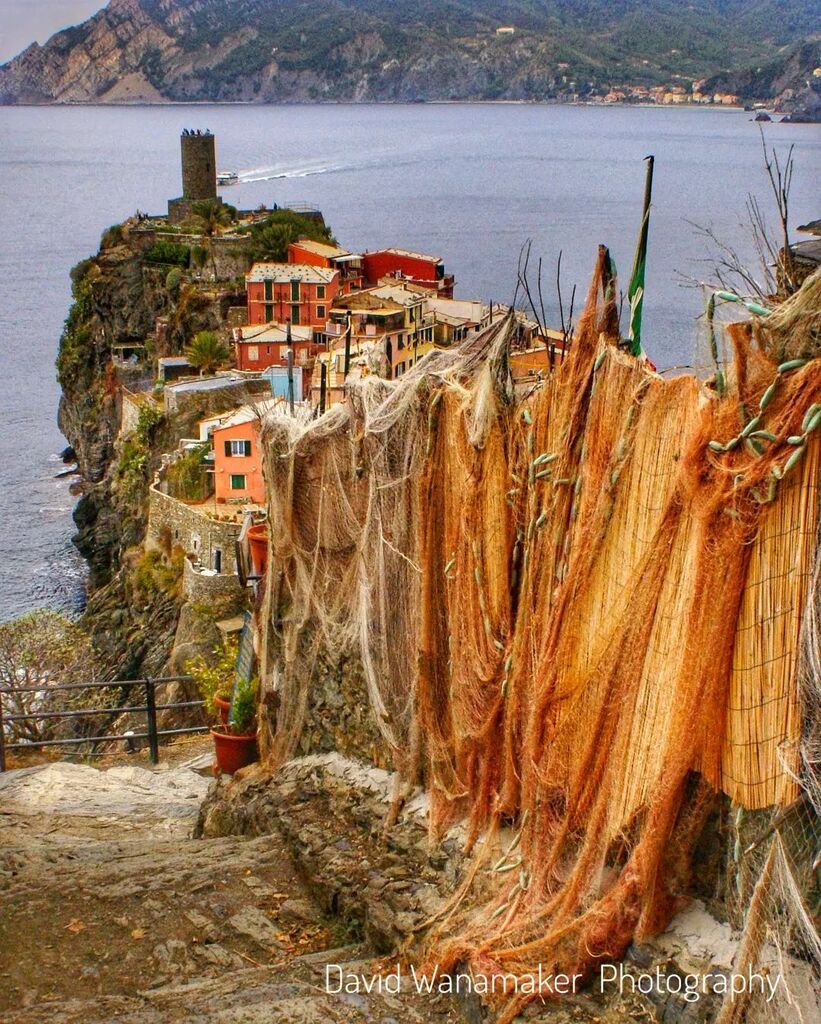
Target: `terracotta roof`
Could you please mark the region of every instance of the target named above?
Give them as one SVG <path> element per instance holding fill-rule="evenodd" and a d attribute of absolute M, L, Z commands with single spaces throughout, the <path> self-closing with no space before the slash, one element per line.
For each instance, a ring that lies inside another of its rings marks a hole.
<path fill-rule="evenodd" d="M 380 298 L 405 306 L 414 305 L 428 298 L 430 293 L 426 291 L 417 289 L 401 283 L 386 285 L 381 285 L 376 288 L 372 289 L 372 294 Z"/>
<path fill-rule="evenodd" d="M 378 253 L 387 253 L 426 261 L 436 263 L 442 263 L 442 258 L 440 257 L 394 247 L 375 251 Z"/>
<path fill-rule="evenodd" d="M 213 433 L 232 427 L 257 420 L 283 403 L 282 397 L 275 397 L 256 403 L 242 406 L 226 417 L 214 431 Z"/>
<path fill-rule="evenodd" d="M 297 280 L 307 283 L 329 284 L 338 276 L 338 271 L 329 268 L 319 267 L 303 264 L 296 264 L 265 262 L 256 262 L 245 277 L 250 282 L 262 282 L 268 280 L 280 283 L 286 283 Z"/>
<path fill-rule="evenodd" d="M 298 240 L 292 244 L 296 245 L 305 250 L 327 258 L 333 258 L 344 257 L 354 255 L 347 251 L 337 246 L 324 243 L 310 239 L 304 238 Z"/>
<path fill-rule="evenodd" d="M 239 336 L 236 340 L 243 342 L 266 343 L 284 343 L 287 339 L 287 325 L 275 322 L 262 325 L 250 326 L 244 326 L 237 329 Z M 313 330 L 310 326 L 292 325 L 291 330 L 291 339 L 296 342 L 303 342 L 312 340 Z"/>
<path fill-rule="evenodd" d="M 382 294 L 382 289 L 367 289 L 369 290 L 358 291 L 345 296 L 337 296 L 333 304 L 333 309 L 359 311 L 380 312 L 384 314 L 401 311 L 404 307 L 399 303 Z"/>

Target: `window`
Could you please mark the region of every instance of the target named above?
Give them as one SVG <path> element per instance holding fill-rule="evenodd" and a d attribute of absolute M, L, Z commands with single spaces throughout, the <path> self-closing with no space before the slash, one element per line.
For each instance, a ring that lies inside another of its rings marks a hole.
<path fill-rule="evenodd" d="M 243 474 L 232 474 L 230 477 L 230 490 L 242 490 L 246 489 L 246 476 Z"/>
<path fill-rule="evenodd" d="M 316 295 L 317 299 L 324 299 L 326 295 L 325 286 L 323 285 L 317 285 Z"/>
<path fill-rule="evenodd" d="M 264 280 L 264 296 L 265 300 L 269 302 L 273 300 L 273 282 L 270 280 Z"/>
<path fill-rule="evenodd" d="M 220 548 L 215 548 L 213 552 L 213 568 L 217 573 L 221 573 L 222 569 L 222 552 Z"/>
<path fill-rule="evenodd" d="M 257 345 L 252 345 L 247 347 L 248 360 L 253 362 L 258 361 L 259 357 L 259 349 Z"/>
<path fill-rule="evenodd" d="M 300 298 L 299 280 L 291 280 L 291 302 L 298 302 Z"/>
<path fill-rule="evenodd" d="M 264 322 L 269 323 L 274 320 L 274 308 L 272 304 L 266 304 L 264 307 Z"/>
<path fill-rule="evenodd" d="M 290 317 L 292 325 L 299 325 L 300 321 L 300 309 L 298 305 L 291 305 L 291 317 Z"/>
<path fill-rule="evenodd" d="M 316 310 L 316 315 L 318 319 L 324 319 L 326 314 L 326 310 L 324 305 L 317 305 Z"/>
<path fill-rule="evenodd" d="M 247 457 L 251 455 L 251 440 L 225 440 L 225 455 L 228 457 Z"/>

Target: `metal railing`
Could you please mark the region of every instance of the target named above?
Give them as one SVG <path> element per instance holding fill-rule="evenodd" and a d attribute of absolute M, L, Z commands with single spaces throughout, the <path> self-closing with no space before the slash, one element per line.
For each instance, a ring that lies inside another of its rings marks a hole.
<path fill-rule="evenodd" d="M 167 677 L 147 677 L 142 679 L 0 688 L 0 772 L 6 771 L 6 752 L 10 750 L 24 750 L 31 751 L 46 747 L 90 745 L 94 747 L 101 743 L 117 741 L 126 742 L 147 738 L 151 762 L 157 764 L 159 760 L 159 739 L 164 737 L 209 731 L 207 725 L 168 729 L 158 729 L 157 713 L 161 711 L 204 707 L 204 700 L 156 703 L 156 686 L 170 683 L 191 681 L 191 676 L 182 675 Z M 93 716 L 107 718 L 109 723 L 122 714 L 143 712 L 146 717 L 146 728 L 144 732 L 108 733 L 8 742 L 6 738 L 7 723 L 48 721 L 58 719 L 79 720 Z M 131 691 L 137 687 L 143 687 L 145 703 L 130 703 L 120 706 L 96 708 L 76 708 L 52 711 L 36 710 L 4 714 L 3 697 L 25 693 L 42 694 L 58 692 L 123 688 Z"/>

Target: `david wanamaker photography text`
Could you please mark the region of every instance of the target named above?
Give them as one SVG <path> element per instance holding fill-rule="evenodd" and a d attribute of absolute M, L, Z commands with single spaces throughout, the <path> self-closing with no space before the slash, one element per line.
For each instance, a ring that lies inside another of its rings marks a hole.
<path fill-rule="evenodd" d="M 325 991 L 330 994 L 359 994 L 375 992 L 395 994 L 411 989 L 420 994 L 435 995 L 448 994 L 566 996 L 575 994 L 588 987 L 582 974 L 546 973 L 540 963 L 535 973 L 516 974 L 502 973 L 491 975 L 464 973 L 444 973 L 437 967 L 427 973 L 410 964 L 406 969 L 399 963 L 387 973 L 364 975 L 345 970 L 341 964 L 327 964 L 325 970 Z M 769 1004 L 783 981 L 781 975 L 754 971 L 751 967 L 742 973 L 707 972 L 702 974 L 667 972 L 658 967 L 652 972 L 632 973 L 622 964 L 601 964 L 599 970 L 599 978 L 589 985 L 603 994 L 608 992 L 675 995 L 680 994 L 686 1002 L 695 1002 L 707 994 L 735 997 L 756 994 L 763 996 Z"/>

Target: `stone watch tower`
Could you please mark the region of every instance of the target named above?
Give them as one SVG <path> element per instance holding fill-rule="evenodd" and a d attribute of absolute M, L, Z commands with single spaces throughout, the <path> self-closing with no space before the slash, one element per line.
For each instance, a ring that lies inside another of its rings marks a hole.
<path fill-rule="evenodd" d="M 173 223 L 179 223 L 189 216 L 193 204 L 204 200 L 217 199 L 215 137 L 208 131 L 189 130 L 185 129 L 180 137 L 183 196 L 168 201 L 168 220 Z"/>

